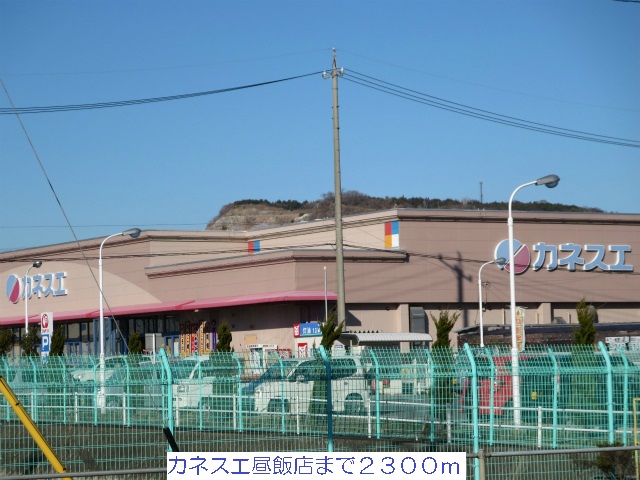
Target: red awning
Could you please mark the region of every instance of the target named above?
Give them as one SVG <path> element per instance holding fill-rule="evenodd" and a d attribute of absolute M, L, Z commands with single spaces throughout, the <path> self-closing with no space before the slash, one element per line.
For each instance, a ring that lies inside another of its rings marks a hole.
<path fill-rule="evenodd" d="M 320 301 L 325 299 L 325 291 L 286 291 L 280 292 L 214 298 L 189 301 L 177 301 L 114 307 L 109 310 L 105 305 L 104 312 L 104 317 L 151 313 L 194 310 L 202 308 L 209 308 L 271 303 L 306 301 Z M 60 312 L 53 310 L 54 321 L 60 321 L 99 318 L 99 309 L 89 309 Z M 0 326 L 19 325 L 24 325 L 24 316 L 15 316 L 11 317 L 0 318 Z M 39 315 L 29 315 L 29 323 L 37 324 L 39 320 Z M 337 300 L 337 295 L 332 292 L 327 292 L 327 299 L 333 301 Z"/>
<path fill-rule="evenodd" d="M 109 309 L 105 307 L 103 313 L 105 317 L 114 316 L 136 314 L 153 313 L 169 311 L 176 311 L 182 306 L 190 301 L 184 301 L 166 302 L 116 307 Z M 89 309 L 70 311 L 57 311 L 53 310 L 54 317 L 54 321 L 60 321 L 86 319 L 99 318 L 100 314 L 98 309 L 93 308 Z M 19 325 L 24 325 L 24 316 L 16 316 L 10 317 L 0 318 L 0 326 Z M 37 324 L 39 321 L 39 315 L 29 315 L 29 324 Z"/>
<path fill-rule="evenodd" d="M 92 314 L 97 310 L 94 309 L 86 309 L 82 310 L 68 311 L 59 312 L 53 311 L 54 315 L 54 322 L 56 321 L 80 319 L 92 318 Z M 11 325 L 24 325 L 24 316 L 17 316 L 11 317 L 0 318 L 0 325 L 8 326 Z M 40 320 L 40 314 L 29 314 L 29 324 L 37 324 Z"/>
<path fill-rule="evenodd" d="M 236 306 L 267 303 L 273 303 L 303 301 L 319 301 L 325 299 L 325 291 L 286 291 L 280 292 L 224 297 L 196 300 L 180 306 L 180 310 L 192 310 L 204 308 L 210 308 Z M 337 300 L 337 295 L 332 292 L 327 292 L 327 299 L 333 301 Z"/>
<path fill-rule="evenodd" d="M 0 318 L 0 326 L 6 326 L 11 325 L 24 324 L 24 316 L 21 317 L 17 316 L 12 316 L 14 317 L 10 317 Z M 31 320 L 31 315 L 30 318 Z"/>
<path fill-rule="evenodd" d="M 183 300 L 181 301 L 165 302 L 150 304 L 145 304 L 114 307 L 110 309 L 104 308 L 104 316 L 113 316 L 137 314 L 165 312 L 180 310 L 182 306 L 191 302 Z M 94 317 L 99 318 L 99 310 L 94 310 Z"/>
<path fill-rule="evenodd" d="M 54 317 L 54 322 L 57 320 L 65 320 L 84 319 L 93 318 L 93 312 L 95 312 L 95 309 L 89 309 L 85 310 L 79 310 L 75 311 L 59 312 L 53 311 Z"/>

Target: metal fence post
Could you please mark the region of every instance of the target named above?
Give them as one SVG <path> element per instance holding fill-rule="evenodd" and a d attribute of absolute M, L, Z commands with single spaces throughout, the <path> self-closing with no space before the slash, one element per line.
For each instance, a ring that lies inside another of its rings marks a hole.
<path fill-rule="evenodd" d="M 538 448 L 542 448 L 542 441 L 543 435 L 542 437 L 543 417 L 543 407 L 540 405 L 538 405 L 537 410 L 537 419 L 538 433 L 537 431 L 538 439 Z"/>
<path fill-rule="evenodd" d="M 452 439 L 452 418 L 450 405 L 448 404 L 446 408 L 445 419 L 447 438 L 447 443 L 451 445 Z"/>
<path fill-rule="evenodd" d="M 38 393 L 37 388 L 38 390 L 37 368 L 32 356 L 29 356 L 28 359 L 31 364 L 33 373 L 33 384 L 31 404 L 31 417 L 36 424 L 38 421 L 38 411 L 37 407 L 38 403 Z"/>
<path fill-rule="evenodd" d="M 478 454 L 478 464 L 479 480 L 486 480 L 486 461 L 485 450 L 483 449 L 479 449 Z"/>
<path fill-rule="evenodd" d="M 479 449 L 479 430 L 478 407 L 478 379 L 477 368 L 474 356 L 468 343 L 464 343 L 464 349 L 470 363 L 472 376 L 471 384 L 473 407 L 472 415 L 473 421 L 473 437 L 474 435 L 473 443 L 474 453 L 477 453 Z M 479 463 L 478 458 L 474 459 L 475 471 L 475 479 L 478 480 L 480 479 Z"/>
<path fill-rule="evenodd" d="M 174 432 L 173 404 L 173 384 L 172 373 L 169 365 L 168 360 L 166 353 L 164 349 L 160 349 L 159 352 L 164 371 L 165 371 L 167 380 L 167 390 L 166 394 L 167 402 L 167 426 L 171 432 Z"/>
<path fill-rule="evenodd" d="M 552 447 L 557 449 L 558 443 L 558 404 L 560 388 L 560 378 L 559 366 L 554 351 L 548 346 L 548 352 L 553 365 L 553 401 L 552 422 L 553 426 L 552 435 Z"/>
<path fill-rule="evenodd" d="M 429 417 L 430 423 L 430 441 L 433 442 L 435 438 L 435 396 L 434 390 L 435 382 L 435 372 L 434 374 L 435 364 L 434 359 L 430 352 L 428 348 L 425 348 L 425 352 L 429 362 L 429 371 L 430 377 L 429 381 L 430 407 L 430 413 Z"/>
<path fill-rule="evenodd" d="M 126 374 L 125 383 L 125 389 L 123 393 L 123 399 L 122 403 L 123 411 L 123 424 L 127 426 L 131 426 L 131 407 L 132 403 L 131 398 L 131 374 L 128 357 L 124 357 L 125 370 Z M 138 369 L 139 372 L 139 366 Z"/>
<path fill-rule="evenodd" d="M 62 356 L 53 358 L 59 358 L 59 362 L 62 369 L 63 396 L 62 402 L 63 414 L 63 421 L 65 425 L 68 422 L 67 417 L 67 388 L 68 378 L 66 366 L 66 360 L 65 362 L 66 357 Z"/>
<path fill-rule="evenodd" d="M 238 405 L 239 415 L 237 415 L 238 420 L 237 427 L 238 431 L 241 432 L 243 431 L 243 400 L 242 377 L 242 364 L 234 351 L 233 356 L 237 364 L 238 369 L 237 380 L 237 387 Z M 236 402 L 234 402 L 234 420 L 236 417 L 236 412 L 235 408 Z"/>
<path fill-rule="evenodd" d="M 367 399 L 366 401 L 367 421 L 367 437 L 370 438 L 372 437 L 371 413 L 371 399 Z M 417 437 L 416 440 L 417 442 Z"/>
<path fill-rule="evenodd" d="M 611 360 L 607 349 L 601 341 L 598 342 L 598 346 L 605 360 L 607 368 L 607 395 L 608 417 L 609 443 L 612 444 L 615 442 L 615 430 L 613 408 L 613 374 Z"/>
<path fill-rule="evenodd" d="M 618 351 L 623 361 L 624 367 L 623 399 L 623 445 L 627 446 L 628 428 L 629 400 L 629 362 L 623 348 L 619 347 Z"/>
<path fill-rule="evenodd" d="M 489 445 L 493 445 L 494 441 L 495 411 L 494 412 L 495 398 L 496 370 L 496 368 L 491 351 L 488 347 L 485 347 L 485 352 L 490 365 L 491 370 L 490 381 L 491 379 L 490 390 L 490 395 L 489 402 L 490 400 L 489 423 Z"/>
<path fill-rule="evenodd" d="M 282 398 L 281 405 L 281 432 L 284 433 L 286 432 L 286 427 L 284 411 L 285 407 L 285 401 L 284 403 L 285 395 L 285 377 L 284 366 L 281 358 L 278 354 L 277 359 L 280 370 L 280 380 L 281 400 Z M 296 403 L 296 417 L 297 415 L 297 401 Z M 267 404 L 267 411 L 269 408 Z"/>
<path fill-rule="evenodd" d="M 98 425 L 98 403 L 97 399 L 98 395 L 98 383 L 96 367 L 96 363 L 93 356 L 89 355 L 88 358 L 92 364 L 93 376 L 93 421 L 94 425 Z"/>
<path fill-rule="evenodd" d="M 331 365 L 324 347 L 320 344 L 319 350 L 326 369 L 326 377 L 327 387 L 326 391 L 327 409 L 327 439 L 328 443 L 327 448 L 328 452 L 334 452 L 333 425 L 333 415 L 332 394 L 331 377 L 332 379 L 331 369 Z"/>
<path fill-rule="evenodd" d="M 196 361 L 196 366 L 198 373 L 198 401 L 197 405 L 198 419 L 198 426 L 199 430 L 203 430 L 203 410 L 204 406 L 203 397 L 203 383 L 202 366 L 200 361 Z M 185 409 L 189 410 L 191 405 L 187 404 Z M 211 394 L 213 397 L 213 386 Z M 210 410 L 213 410 L 213 406 L 211 406 Z"/>
<path fill-rule="evenodd" d="M 301 417 L 300 408 L 300 397 L 296 394 L 292 399 L 294 403 L 295 407 L 296 425 L 296 435 L 300 435 L 301 431 L 300 426 L 301 426 L 300 421 L 300 415 Z"/>
<path fill-rule="evenodd" d="M 380 405 L 380 386 L 381 388 L 379 377 L 380 373 L 378 360 L 375 354 L 374 349 L 370 349 L 369 352 L 374 362 L 375 367 L 375 398 L 376 432 L 376 438 L 380 440 L 381 432 Z"/>

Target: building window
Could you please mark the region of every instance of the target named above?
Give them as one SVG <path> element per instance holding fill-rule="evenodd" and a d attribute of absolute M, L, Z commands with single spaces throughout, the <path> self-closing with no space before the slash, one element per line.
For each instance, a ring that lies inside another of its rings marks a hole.
<path fill-rule="evenodd" d="M 410 332 L 417 333 L 427 333 L 427 327 L 426 314 L 423 307 L 419 306 L 410 306 L 409 309 L 410 310 L 409 327 Z"/>
<path fill-rule="evenodd" d="M 76 339 L 81 339 L 81 325 L 83 324 L 77 323 L 72 323 L 67 325 L 67 338 L 75 340 Z"/>

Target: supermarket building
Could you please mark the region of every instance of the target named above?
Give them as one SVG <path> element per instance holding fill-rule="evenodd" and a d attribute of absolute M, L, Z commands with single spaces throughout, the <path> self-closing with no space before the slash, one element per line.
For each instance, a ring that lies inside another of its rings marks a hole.
<path fill-rule="evenodd" d="M 128 336 L 134 331 L 144 335 L 147 349 L 167 347 L 173 356 L 206 353 L 215 346 L 215 330 L 225 319 L 232 328 L 234 350 L 249 350 L 258 357 L 268 349 L 295 356 L 306 356 L 320 340 L 318 324 L 336 301 L 335 221 L 323 220 L 247 232 L 219 231 L 143 231 L 137 239 L 115 235 L 102 248 L 106 354 L 125 353 Z M 479 319 L 482 310 L 485 343 L 511 343 L 509 264 L 484 264 L 498 257 L 508 258 L 507 211 L 394 209 L 343 218 L 345 288 L 348 330 L 356 332 L 426 332 L 435 337 L 433 319 L 442 309 L 459 315 L 452 337 L 452 344 L 479 343 Z M 577 323 L 575 306 L 582 298 L 597 308 L 598 340 L 640 347 L 640 214 L 514 212 L 515 280 L 517 305 L 524 308 L 526 343 L 570 343 Z M 104 237 L 73 243 L 51 245 L 0 254 L 0 275 L 6 283 L 6 297 L 0 300 L 0 327 L 12 327 L 20 339 L 25 333 L 25 290 L 30 294 L 27 301 L 30 327 L 40 328 L 40 314 L 51 311 L 55 325 L 65 325 L 67 354 L 99 354 L 99 249 Z M 43 261 L 40 268 L 29 268 L 35 260 Z"/>

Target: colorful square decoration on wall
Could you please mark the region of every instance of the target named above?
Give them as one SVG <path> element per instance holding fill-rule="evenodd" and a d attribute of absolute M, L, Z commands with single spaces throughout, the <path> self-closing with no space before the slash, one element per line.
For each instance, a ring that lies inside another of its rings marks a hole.
<path fill-rule="evenodd" d="M 399 221 L 394 221 L 392 222 L 385 222 L 385 248 L 399 248 Z"/>
<path fill-rule="evenodd" d="M 249 254 L 260 253 L 260 241 L 252 241 L 248 242 L 248 252 Z"/>

